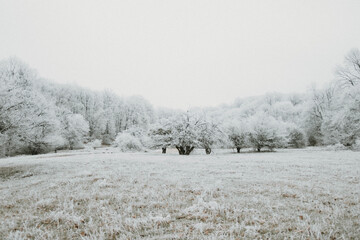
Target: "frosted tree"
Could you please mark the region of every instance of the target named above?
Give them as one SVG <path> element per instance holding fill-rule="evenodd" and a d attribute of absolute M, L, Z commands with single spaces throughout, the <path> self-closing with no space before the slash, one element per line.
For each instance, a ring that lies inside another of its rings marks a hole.
<path fill-rule="evenodd" d="M 323 145 L 323 135 L 321 129 L 324 119 L 324 117 L 327 113 L 331 107 L 334 98 L 335 90 L 335 86 L 332 84 L 328 84 L 325 89 L 318 90 L 314 86 L 309 94 L 309 98 L 307 104 L 308 108 L 305 111 L 305 131 L 307 135 L 309 145 L 313 146 L 316 145 Z"/>
<path fill-rule="evenodd" d="M 4 149 L 5 155 L 9 155 L 19 153 L 30 153 L 35 154 L 47 151 L 54 147 L 56 143 L 54 135 L 58 134 L 59 126 L 53 110 L 54 105 L 50 102 L 45 100 L 37 88 L 36 83 L 38 80 L 36 73 L 23 63 L 17 59 L 11 58 L 0 63 L 0 80 L 2 84 L 0 84 L 0 132 L 6 140 Z"/>
<path fill-rule="evenodd" d="M 334 144 L 341 143 L 346 146 L 350 146 L 353 145 L 358 137 L 358 128 L 357 123 L 359 116 L 357 96 L 360 94 L 358 88 L 360 84 L 360 51 L 354 48 L 345 58 L 343 65 L 337 68 L 335 75 L 336 77 L 336 82 L 329 82 L 326 87 L 320 90 L 313 89 L 309 97 L 308 104 L 309 107 L 304 111 L 305 128 L 309 145 Z"/>
<path fill-rule="evenodd" d="M 51 83 L 39 78 L 34 70 L 15 58 L 11 58 L 0 62 L 0 130 L 2 145 L 2 155 L 11 155 L 21 153 L 35 153 L 63 147 L 73 148 L 81 144 L 87 136 L 87 140 L 102 139 L 102 143 L 109 144 L 115 139 L 116 133 L 136 127 L 142 129 L 146 132 L 149 125 L 155 121 L 155 115 L 152 106 L 144 99 L 140 97 L 132 97 L 124 99 L 108 91 L 101 93 L 92 91 L 75 86 Z M 149 140 L 144 137 L 140 139 L 145 143 Z"/>
<path fill-rule="evenodd" d="M 213 122 L 209 119 L 205 120 L 204 120 L 199 124 L 198 125 L 199 128 L 198 133 L 198 138 L 199 146 L 205 149 L 205 154 L 210 154 L 212 151 L 213 146 L 217 144 L 217 143 L 224 142 L 225 135 L 221 130 L 218 125 Z"/>
<path fill-rule="evenodd" d="M 341 86 L 336 90 L 335 101 L 331 101 L 331 106 L 324 118 L 324 122 L 322 126 L 322 130 L 324 142 L 328 144 L 340 143 L 346 146 L 351 146 L 355 144 L 358 139 L 360 139 L 360 64 L 360 51 L 357 49 L 352 49 L 347 55 L 342 66 L 338 67 L 336 74 L 338 86 Z"/>
<path fill-rule="evenodd" d="M 306 97 L 300 94 L 294 93 L 295 94 L 291 94 L 288 96 L 288 100 L 292 103 L 293 106 L 301 105 L 300 104 L 304 102 L 305 99 L 304 98 Z"/>
<path fill-rule="evenodd" d="M 282 95 L 284 94 L 274 93 L 269 93 L 264 96 L 264 103 L 268 104 L 270 106 L 274 105 L 274 104 L 282 101 L 284 96 Z"/>
<path fill-rule="evenodd" d="M 113 141 L 115 138 L 117 132 L 116 129 L 116 116 L 117 112 L 116 112 L 119 101 L 119 98 L 113 93 L 109 91 L 104 91 L 102 94 L 103 102 L 102 100 L 104 112 L 104 116 L 105 129 L 104 129 L 102 142 L 105 144 L 110 145 Z"/>
<path fill-rule="evenodd" d="M 25 131 L 22 133 L 24 144 L 28 149 L 29 153 L 36 154 L 46 152 L 56 148 L 62 144 L 63 144 L 63 140 L 60 135 L 60 123 L 56 117 L 54 109 L 54 105 L 49 103 L 41 96 L 37 96 L 34 100 L 32 107 L 29 111 L 23 113 L 26 117 L 26 121 L 22 128 Z"/>
<path fill-rule="evenodd" d="M 139 96 L 133 96 L 126 99 L 126 100 L 123 106 L 123 108 L 121 114 L 123 117 L 121 125 L 121 130 L 125 130 L 128 129 L 133 126 L 139 126 L 143 128 L 147 128 L 147 126 L 153 122 L 154 122 L 154 111 L 151 105 L 143 98 Z"/>
<path fill-rule="evenodd" d="M 172 146 L 173 139 L 171 127 L 171 123 L 167 120 L 165 119 L 161 119 L 158 123 L 154 124 L 150 127 L 149 134 L 152 140 L 151 148 L 160 148 L 162 149 L 162 153 L 165 154 L 168 147 Z"/>
<path fill-rule="evenodd" d="M 352 49 L 347 55 L 345 58 L 343 65 L 338 67 L 336 71 L 336 76 L 341 87 L 352 87 L 359 84 L 360 82 L 360 53 L 359 49 Z"/>
<path fill-rule="evenodd" d="M 248 146 L 247 142 L 247 138 L 249 133 L 249 124 L 244 121 L 235 120 L 225 123 L 226 132 L 228 136 L 231 146 L 237 150 L 237 153 L 240 153 L 241 149 L 246 147 Z"/>
<path fill-rule="evenodd" d="M 67 141 L 67 145 L 71 150 L 75 148 L 81 147 L 85 139 L 89 132 L 89 125 L 82 115 L 78 114 L 70 114 L 66 116 L 65 120 L 64 137 Z"/>
<path fill-rule="evenodd" d="M 90 137 L 95 138 L 101 138 L 106 126 L 104 112 L 102 107 L 103 107 L 102 99 L 100 94 L 85 90 L 81 90 L 79 96 L 78 95 L 79 100 L 82 104 L 82 110 L 83 108 L 82 114 L 89 125 L 89 133 Z"/>
<path fill-rule="evenodd" d="M 274 119 L 274 118 L 263 113 L 258 113 L 260 114 L 255 115 L 249 119 L 250 126 L 249 141 L 250 145 L 259 152 L 265 147 L 272 151 L 275 148 L 280 147 L 284 144 L 283 139 L 284 134 L 282 129 L 281 122 Z"/>
<path fill-rule="evenodd" d="M 305 147 L 306 144 L 305 135 L 304 133 L 300 128 L 294 127 L 289 130 L 289 133 L 287 137 L 288 141 L 288 145 L 291 147 L 296 148 L 301 148 Z"/>
<path fill-rule="evenodd" d="M 28 103 L 31 99 L 31 82 L 35 75 L 27 66 L 18 60 L 12 58 L 10 59 L 1 61 L 0 64 L 0 127 L 0 133 L 5 134 L 9 131 L 13 130 L 19 127 L 19 126 L 23 120 L 22 111 L 27 110 Z"/>
<path fill-rule="evenodd" d="M 334 101 L 331 109 L 327 113 L 324 117 L 324 121 L 321 129 L 323 134 L 324 142 L 327 144 L 333 144 L 340 143 L 346 146 L 350 146 L 354 145 L 357 139 L 360 139 L 360 84 L 351 88 L 344 89 L 337 93 L 336 101 Z"/>
<path fill-rule="evenodd" d="M 173 119 L 172 118 L 172 123 L 171 130 L 173 139 L 172 144 L 178 151 L 180 155 L 189 155 L 195 148 L 199 146 L 199 138 L 201 119 L 192 113 L 188 112 L 187 113 Z"/>

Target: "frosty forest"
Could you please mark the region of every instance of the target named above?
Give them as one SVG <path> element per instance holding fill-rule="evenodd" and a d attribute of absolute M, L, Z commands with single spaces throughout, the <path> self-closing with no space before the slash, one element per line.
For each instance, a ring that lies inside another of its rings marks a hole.
<path fill-rule="evenodd" d="M 203 149 L 207 154 L 211 154 L 213 148 L 233 148 L 239 153 L 247 147 L 259 152 L 264 150 L 271 151 L 276 148 L 302 148 L 306 146 L 328 146 L 333 145 L 337 148 L 359 149 L 360 136 L 360 51 L 354 48 L 346 56 L 342 65 L 338 67 L 335 73 L 335 81 L 329 81 L 325 87 L 318 89 L 314 87 L 306 93 L 288 94 L 269 93 L 263 96 L 239 98 L 232 104 L 209 108 L 195 108 L 185 111 L 166 109 L 156 109 L 146 100 L 140 96 L 123 98 L 109 91 L 93 91 L 77 86 L 57 84 L 41 78 L 37 72 L 19 59 L 13 58 L 2 60 L 0 64 L 0 140 L 1 146 L 0 157 L 13 156 L 21 154 L 38 154 L 67 149 L 79 149 L 89 146 L 94 148 L 102 146 L 113 146 L 123 151 L 139 152 L 154 149 L 161 149 L 164 154 L 167 148 L 177 148 L 179 155 L 188 155 L 196 148 Z"/>

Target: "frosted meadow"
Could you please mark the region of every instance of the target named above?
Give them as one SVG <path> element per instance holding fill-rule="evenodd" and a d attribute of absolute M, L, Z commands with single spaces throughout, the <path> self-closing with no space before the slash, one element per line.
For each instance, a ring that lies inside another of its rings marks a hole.
<path fill-rule="evenodd" d="M 360 165 L 358 152 L 346 151 L 331 151 L 317 148 L 298 150 L 282 150 L 275 152 L 237 154 L 231 151 L 217 150 L 211 155 L 206 155 L 199 151 L 190 156 L 179 156 L 175 150 L 171 150 L 167 155 L 163 155 L 158 151 L 146 153 L 124 153 L 112 148 L 66 152 L 34 156 L 26 156 L 4 159 L 0 162 L 0 239 L 7 239 L 245 239 L 357 239 L 360 235 Z"/>

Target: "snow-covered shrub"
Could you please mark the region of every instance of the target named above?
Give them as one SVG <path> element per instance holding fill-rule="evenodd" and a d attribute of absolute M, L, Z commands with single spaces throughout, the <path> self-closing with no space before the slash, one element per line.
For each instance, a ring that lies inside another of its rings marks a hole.
<path fill-rule="evenodd" d="M 139 151 L 143 150 L 143 146 L 138 138 L 137 138 L 129 133 L 125 132 L 121 133 L 119 133 L 116 138 L 114 144 L 114 146 L 119 148 L 120 150 L 125 152 L 128 151 Z"/>
<path fill-rule="evenodd" d="M 356 143 L 353 145 L 351 149 L 355 151 L 360 151 L 360 139 L 358 139 L 354 142 Z"/>
<path fill-rule="evenodd" d="M 336 144 L 327 146 L 326 149 L 327 150 L 331 151 L 335 151 L 348 150 L 349 148 L 340 143 L 338 143 Z"/>
<path fill-rule="evenodd" d="M 250 124 L 249 143 L 253 148 L 259 152 L 261 149 L 265 147 L 272 151 L 274 148 L 283 147 L 284 145 L 284 135 L 282 126 L 282 122 L 278 121 L 272 117 L 267 115 L 268 114 L 260 113 L 253 116 L 249 119 Z"/>
<path fill-rule="evenodd" d="M 92 142 L 88 143 L 88 146 L 92 147 L 94 149 L 101 147 L 101 140 L 97 139 L 93 140 Z"/>
<path fill-rule="evenodd" d="M 317 144 L 317 140 L 315 136 L 313 135 L 309 135 L 308 138 L 308 145 L 311 146 L 316 146 Z"/>
<path fill-rule="evenodd" d="M 104 134 L 102 140 L 102 144 L 107 145 L 111 145 L 114 139 L 112 138 L 110 134 Z"/>
<path fill-rule="evenodd" d="M 133 126 L 128 129 L 124 131 L 124 133 L 128 133 L 138 139 L 143 147 L 147 148 L 151 148 L 152 143 L 152 139 L 151 138 L 148 134 L 148 131 L 145 129 L 139 126 Z"/>
<path fill-rule="evenodd" d="M 291 130 L 288 136 L 288 145 L 291 147 L 297 148 L 301 148 L 305 147 L 306 142 L 305 141 L 305 134 L 300 130 L 295 128 Z"/>
<path fill-rule="evenodd" d="M 77 142 L 73 144 L 71 150 L 85 149 L 83 148 L 85 148 L 85 144 L 82 142 Z"/>

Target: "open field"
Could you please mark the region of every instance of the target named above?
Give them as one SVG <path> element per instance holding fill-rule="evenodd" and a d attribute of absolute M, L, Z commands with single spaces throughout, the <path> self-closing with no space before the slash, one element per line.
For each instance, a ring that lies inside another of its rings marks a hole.
<path fill-rule="evenodd" d="M 120 153 L 110 148 L 91 151 L 76 151 L 34 156 L 24 156 L 0 159 L 0 239 L 201 239 L 281 239 L 285 238 L 304 239 L 360 239 L 360 152 L 342 151 L 323 151 L 318 149 L 286 150 L 270 153 L 247 153 L 237 154 L 226 152 L 215 154 L 209 156 L 197 154 L 189 156 L 179 156 L 174 153 L 163 155 L 157 152 L 145 153 Z"/>

